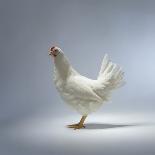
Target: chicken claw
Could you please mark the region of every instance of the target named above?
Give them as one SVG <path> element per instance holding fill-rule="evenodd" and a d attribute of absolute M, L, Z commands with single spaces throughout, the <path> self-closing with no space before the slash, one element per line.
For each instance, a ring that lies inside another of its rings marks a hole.
<path fill-rule="evenodd" d="M 84 123 L 85 120 L 87 116 L 82 116 L 82 117 L 79 123 L 66 126 L 69 128 L 74 128 L 74 130 L 78 129 L 85 128 Z"/>
<path fill-rule="evenodd" d="M 82 124 L 79 123 L 75 124 L 67 125 L 68 128 L 74 128 L 74 130 L 84 128 L 86 127 Z"/>

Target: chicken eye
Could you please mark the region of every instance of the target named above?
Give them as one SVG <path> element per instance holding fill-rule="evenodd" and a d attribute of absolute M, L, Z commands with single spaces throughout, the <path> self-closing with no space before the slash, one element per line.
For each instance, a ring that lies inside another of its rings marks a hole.
<path fill-rule="evenodd" d="M 56 52 L 58 52 L 58 49 L 53 50 Z"/>

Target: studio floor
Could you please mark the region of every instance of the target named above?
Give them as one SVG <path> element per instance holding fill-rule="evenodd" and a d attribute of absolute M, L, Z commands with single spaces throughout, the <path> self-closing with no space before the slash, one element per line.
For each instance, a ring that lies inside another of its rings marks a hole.
<path fill-rule="evenodd" d="M 75 130 L 67 128 L 66 125 L 78 122 L 80 118 L 79 116 L 69 116 L 53 117 L 48 114 L 43 116 L 37 116 L 18 121 L 14 123 L 6 125 L 1 128 L 0 151 L 0 155 L 65 155 L 63 154 L 70 155 L 154 155 L 155 153 L 155 115 L 150 113 L 146 114 L 142 113 L 137 114 L 118 114 L 107 113 L 103 114 L 94 114 L 89 116 L 85 122 L 86 128 L 79 130 Z"/>

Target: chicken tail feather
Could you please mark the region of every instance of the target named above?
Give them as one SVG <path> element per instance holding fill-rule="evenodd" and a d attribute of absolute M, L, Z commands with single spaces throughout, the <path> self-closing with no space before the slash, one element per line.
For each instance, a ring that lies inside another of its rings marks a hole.
<path fill-rule="evenodd" d="M 104 85 L 105 89 L 109 89 L 110 90 L 123 86 L 125 83 L 123 78 L 124 76 L 124 72 L 123 72 L 121 67 L 117 64 L 114 63 L 110 60 L 108 55 L 106 53 L 103 59 L 101 67 L 97 80 L 101 82 Z"/>

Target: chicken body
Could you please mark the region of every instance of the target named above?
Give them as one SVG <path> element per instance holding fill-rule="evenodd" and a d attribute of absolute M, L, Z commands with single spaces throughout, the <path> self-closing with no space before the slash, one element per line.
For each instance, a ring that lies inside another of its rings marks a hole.
<path fill-rule="evenodd" d="M 72 75 L 68 77 L 66 81 L 62 80 L 59 79 L 61 78 L 55 78 L 55 81 L 56 87 L 58 90 L 62 98 L 72 107 L 79 113 L 83 115 L 87 115 L 96 110 L 101 104 L 103 100 L 94 90 L 95 90 L 96 85 L 98 85 L 98 81 L 96 80 L 92 80 L 85 77 L 77 74 L 78 75 Z M 57 77 L 57 75 L 54 76 Z"/>
<path fill-rule="evenodd" d="M 79 74 L 70 64 L 67 58 L 61 49 L 57 47 L 55 47 L 55 53 L 52 51 L 55 54 L 54 59 L 54 82 L 59 93 L 63 100 L 79 113 L 83 116 L 86 116 L 91 113 L 97 110 L 104 102 L 105 101 L 107 101 L 110 95 L 112 90 L 121 86 L 123 82 L 123 73 L 120 67 L 110 61 L 107 54 L 104 57 L 99 74 L 96 80 L 93 80 Z"/>

